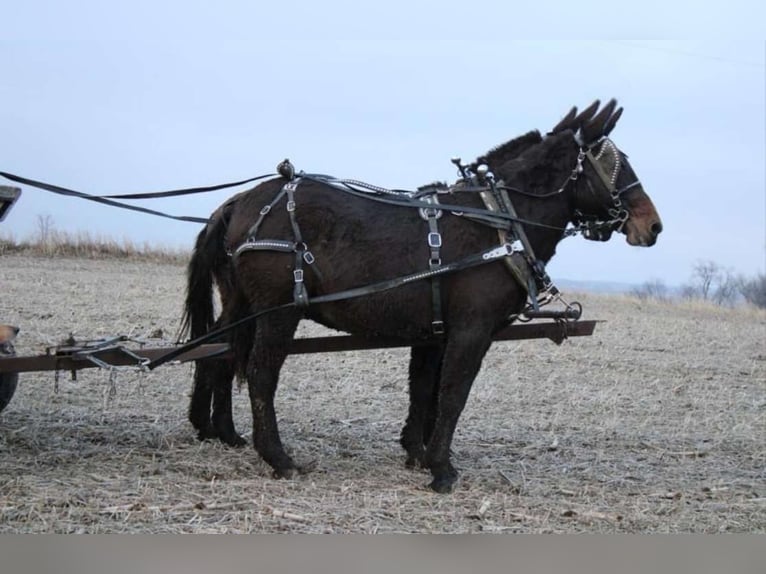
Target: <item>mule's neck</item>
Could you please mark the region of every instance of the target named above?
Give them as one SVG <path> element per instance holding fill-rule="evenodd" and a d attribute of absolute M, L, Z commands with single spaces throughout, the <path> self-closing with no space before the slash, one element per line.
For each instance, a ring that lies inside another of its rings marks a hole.
<path fill-rule="evenodd" d="M 538 258 L 547 263 L 555 253 L 556 245 L 564 236 L 564 229 L 572 220 L 574 213 L 574 182 L 568 179 L 577 163 L 579 149 L 571 132 L 546 137 L 540 144 L 532 147 L 520 156 L 501 165 L 488 165 L 498 179 L 502 179 L 507 187 L 520 189 L 523 193 L 508 190 L 508 195 L 519 217 L 556 228 L 552 229 L 528 225 L 523 225 L 529 240 Z M 561 193 L 555 193 L 562 188 Z"/>

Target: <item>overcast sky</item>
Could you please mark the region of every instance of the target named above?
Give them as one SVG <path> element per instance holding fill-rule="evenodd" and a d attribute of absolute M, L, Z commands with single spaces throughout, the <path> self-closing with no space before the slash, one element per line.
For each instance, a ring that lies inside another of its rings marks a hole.
<path fill-rule="evenodd" d="M 626 111 L 611 137 L 626 153 L 663 218 L 665 229 L 653 249 L 630 248 L 620 235 L 605 245 L 574 238 L 563 241 L 549 269 L 553 278 L 637 282 L 658 278 L 673 286 L 686 281 L 696 260 L 711 260 L 751 276 L 766 268 L 765 55 L 762 2 L 727 2 L 725 9 L 741 16 L 737 34 L 723 33 L 717 15 L 689 9 L 686 3 L 646 3 L 619 10 L 624 24 L 649 25 L 652 38 L 673 35 L 673 22 L 688 21 L 699 41 L 571 39 L 594 37 L 583 24 L 542 25 L 548 6 L 522 10 L 511 2 L 378 2 L 371 8 L 360 2 L 289 3 L 156 1 L 126 2 L 13 2 L 2 6 L 0 38 L 0 170 L 96 194 L 139 192 L 213 184 L 271 172 L 287 156 L 299 169 L 355 178 L 390 187 L 410 188 L 435 179 L 454 180 L 453 155 L 468 160 L 530 129 L 549 130 L 571 107 L 616 97 Z M 35 233 L 38 216 L 50 215 L 56 228 L 160 244 L 191 246 L 200 226 L 118 210 L 25 187 L 22 197 L 0 229 L 20 240 Z M 220 191 L 203 196 L 142 203 L 177 214 L 205 217 L 232 192 Z M 605 3 L 573 3 L 567 10 L 580 12 L 602 11 Z M 606 24 L 595 31 L 610 36 Z"/>

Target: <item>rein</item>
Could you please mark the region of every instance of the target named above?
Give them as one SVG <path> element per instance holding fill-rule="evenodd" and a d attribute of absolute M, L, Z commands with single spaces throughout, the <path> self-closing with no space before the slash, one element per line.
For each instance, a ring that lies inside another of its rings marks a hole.
<path fill-rule="evenodd" d="M 90 194 L 0 171 L 0 176 L 12 181 L 61 195 L 83 199 L 110 206 L 185 222 L 208 224 L 212 221 L 208 218 L 203 218 L 192 216 L 180 216 L 117 201 L 117 199 L 151 199 L 180 196 L 215 191 L 239 186 L 278 175 L 271 173 L 233 182 L 201 187 L 185 188 L 167 191 L 129 194 L 97 195 Z M 298 177 L 332 186 L 352 195 L 391 205 L 406 206 L 422 209 L 432 208 L 432 204 L 418 200 L 418 192 L 403 190 L 393 190 L 351 179 L 340 179 L 321 174 L 308 174 L 301 172 Z M 496 228 L 508 228 L 514 219 L 506 214 L 491 212 L 487 210 L 455 205 L 443 205 L 444 209 Z M 520 218 L 515 218 L 519 223 L 556 230 L 565 229 Z M 460 191 L 480 191 L 486 188 L 465 188 Z M 450 193 L 454 186 L 443 192 Z"/>
<path fill-rule="evenodd" d="M 80 198 L 110 206 L 139 212 L 185 222 L 208 224 L 211 221 L 207 218 L 201 218 L 190 216 L 177 216 L 151 209 L 115 201 L 117 199 L 151 199 L 195 194 L 208 192 L 235 187 L 270 177 L 274 177 L 277 174 L 267 174 L 239 181 L 210 186 L 187 188 L 160 192 L 108 195 L 94 195 L 74 190 L 0 171 L 0 176 L 12 181 L 61 195 Z"/>

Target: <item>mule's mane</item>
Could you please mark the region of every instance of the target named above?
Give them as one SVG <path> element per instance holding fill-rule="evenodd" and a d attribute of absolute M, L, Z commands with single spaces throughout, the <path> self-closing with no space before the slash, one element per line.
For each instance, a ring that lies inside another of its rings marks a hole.
<path fill-rule="evenodd" d="M 527 148 L 522 148 L 521 141 L 515 148 L 515 154 L 511 156 L 506 150 L 500 162 L 489 164 L 496 177 L 501 178 L 508 185 L 517 187 L 532 195 L 547 195 L 559 188 L 566 177 L 570 175 L 574 165 L 577 150 L 570 130 L 559 133 L 551 134 L 543 139 L 537 131 L 522 137 L 532 136 L 526 140 Z"/>
<path fill-rule="evenodd" d="M 497 146 L 478 158 L 471 166 L 473 170 L 481 164 L 501 165 L 519 156 L 523 150 L 542 141 L 542 137 L 539 131 L 534 130 L 525 134 L 503 144 Z"/>

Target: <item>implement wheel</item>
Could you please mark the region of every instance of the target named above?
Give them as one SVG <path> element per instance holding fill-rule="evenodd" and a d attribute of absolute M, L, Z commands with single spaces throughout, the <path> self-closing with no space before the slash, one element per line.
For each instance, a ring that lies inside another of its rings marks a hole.
<path fill-rule="evenodd" d="M 0 373 L 0 413 L 7 406 L 14 394 L 18 383 L 18 373 Z M 12 342 L 18 332 L 18 328 L 5 325 L 0 325 L 0 356 L 15 356 L 15 351 Z"/>
<path fill-rule="evenodd" d="M 18 380 L 18 373 L 11 373 L 9 374 L 4 374 L 0 375 L 0 412 L 2 412 L 9 403 L 15 392 Z"/>

